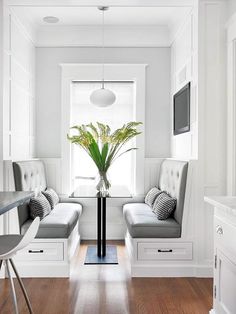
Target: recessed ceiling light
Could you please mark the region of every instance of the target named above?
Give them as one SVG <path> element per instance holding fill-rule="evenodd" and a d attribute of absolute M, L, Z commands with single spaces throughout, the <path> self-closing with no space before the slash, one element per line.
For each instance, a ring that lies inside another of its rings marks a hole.
<path fill-rule="evenodd" d="M 49 23 L 58 23 L 59 22 L 59 18 L 58 18 L 54 16 L 45 16 L 43 19 L 44 22 Z"/>

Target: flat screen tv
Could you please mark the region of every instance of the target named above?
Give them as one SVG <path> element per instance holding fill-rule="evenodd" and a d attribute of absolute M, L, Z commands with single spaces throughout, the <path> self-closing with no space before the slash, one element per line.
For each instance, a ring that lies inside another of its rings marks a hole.
<path fill-rule="evenodd" d="M 174 118 L 173 125 L 173 131 L 174 135 L 176 135 L 184 133 L 190 131 L 190 82 L 186 85 L 179 91 L 174 95 L 173 104 L 173 120 Z"/>

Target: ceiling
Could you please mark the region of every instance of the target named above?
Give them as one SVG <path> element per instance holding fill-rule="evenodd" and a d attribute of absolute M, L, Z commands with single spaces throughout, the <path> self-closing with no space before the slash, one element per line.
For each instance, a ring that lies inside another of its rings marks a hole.
<path fill-rule="evenodd" d="M 36 27 L 61 25 L 59 26 L 84 25 L 100 25 L 102 22 L 102 13 L 95 7 L 20 7 L 14 7 L 13 10 L 18 17 L 22 20 L 24 20 Z M 148 25 L 152 26 L 157 25 L 165 25 L 170 27 L 179 22 L 191 11 L 191 7 L 110 7 L 109 9 L 105 14 L 105 25 L 120 25 L 137 26 Z M 44 16 L 54 16 L 59 18 L 59 22 L 56 24 L 49 24 L 43 21 Z"/>

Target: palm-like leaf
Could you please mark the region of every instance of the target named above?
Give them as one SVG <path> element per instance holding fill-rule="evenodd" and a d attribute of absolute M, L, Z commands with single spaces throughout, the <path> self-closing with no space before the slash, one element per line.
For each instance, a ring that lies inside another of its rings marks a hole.
<path fill-rule="evenodd" d="M 71 143 L 79 145 L 85 150 L 95 163 L 99 171 L 106 172 L 113 162 L 118 158 L 124 154 L 138 148 L 130 148 L 123 152 L 120 152 L 124 145 L 133 138 L 142 133 L 137 131 L 137 127 L 143 123 L 139 122 L 130 122 L 124 125 L 120 128 L 116 130 L 111 134 L 110 126 L 97 122 L 97 127 L 91 123 L 87 125 L 75 126 L 71 127 L 78 132 L 78 135 L 71 136 L 67 135 L 68 140 L 72 142 Z"/>

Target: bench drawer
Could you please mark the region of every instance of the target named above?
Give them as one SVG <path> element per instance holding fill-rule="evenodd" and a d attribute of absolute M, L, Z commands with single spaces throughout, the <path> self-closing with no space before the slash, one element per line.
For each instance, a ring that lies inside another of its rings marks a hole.
<path fill-rule="evenodd" d="M 192 244 L 191 242 L 181 243 L 157 243 L 153 242 L 153 243 L 149 242 L 145 243 L 146 242 L 142 242 L 138 243 L 138 260 L 191 260 L 192 258 Z"/>
<path fill-rule="evenodd" d="M 33 261 L 62 261 L 64 258 L 64 244 L 61 242 L 34 242 L 29 244 L 26 248 L 18 252 L 16 256 L 16 260 Z"/>

